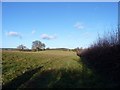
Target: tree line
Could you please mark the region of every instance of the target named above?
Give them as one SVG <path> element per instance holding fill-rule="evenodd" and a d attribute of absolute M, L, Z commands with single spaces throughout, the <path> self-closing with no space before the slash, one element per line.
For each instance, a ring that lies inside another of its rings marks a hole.
<path fill-rule="evenodd" d="M 34 51 L 40 51 L 45 50 L 45 46 L 47 46 L 45 44 L 38 40 L 36 40 L 32 42 L 32 48 L 30 48 Z M 18 46 L 17 49 L 22 51 L 25 50 L 29 49 L 25 46 L 21 44 L 21 45 Z"/>

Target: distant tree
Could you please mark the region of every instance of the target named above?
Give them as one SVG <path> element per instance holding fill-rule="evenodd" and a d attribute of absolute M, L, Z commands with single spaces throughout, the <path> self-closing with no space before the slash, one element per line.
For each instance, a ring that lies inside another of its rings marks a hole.
<path fill-rule="evenodd" d="M 42 49 L 45 50 L 45 45 L 46 44 L 42 43 Z"/>
<path fill-rule="evenodd" d="M 37 41 L 33 41 L 32 44 L 32 50 L 38 51 L 41 50 L 45 50 L 45 44 L 40 41 L 36 40 Z"/>
<path fill-rule="evenodd" d="M 49 46 L 48 48 L 47 46 L 46 50 L 50 50 Z"/>
<path fill-rule="evenodd" d="M 17 49 L 22 50 L 26 49 L 27 47 L 21 44 L 21 45 L 18 46 Z"/>

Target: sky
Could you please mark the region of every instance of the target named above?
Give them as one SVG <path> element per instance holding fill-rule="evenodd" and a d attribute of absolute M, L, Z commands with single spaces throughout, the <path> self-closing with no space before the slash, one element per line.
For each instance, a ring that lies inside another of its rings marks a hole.
<path fill-rule="evenodd" d="M 53 48 L 71 48 L 81 47 L 85 48 L 90 46 L 96 39 L 99 35 L 97 34 L 102 35 L 106 32 L 111 31 L 117 27 L 118 21 L 118 3 L 116 2 L 21 2 L 17 3 L 13 2 L 6 2 L 2 3 L 2 48 L 15 48 L 19 45 L 22 44 L 29 48 L 33 47 L 32 46 L 32 42 L 36 40 L 38 40 L 44 43 L 45 43 L 46 47 Z"/>
<path fill-rule="evenodd" d="M 53 2 L 118 2 L 120 0 L 0 0 L 3 2 L 50 2 L 48 1 Z"/>

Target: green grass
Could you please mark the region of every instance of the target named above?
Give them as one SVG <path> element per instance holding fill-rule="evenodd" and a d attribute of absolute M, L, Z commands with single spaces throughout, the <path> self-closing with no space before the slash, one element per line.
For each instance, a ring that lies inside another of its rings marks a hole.
<path fill-rule="evenodd" d="M 91 87 L 99 87 L 103 86 L 103 84 L 99 77 L 95 75 L 92 71 L 84 66 L 78 56 L 76 56 L 76 53 L 71 51 L 66 51 L 48 50 L 50 51 L 31 52 L 10 51 L 3 51 L 2 54 L 2 76 L 3 82 L 2 82 L 4 87 L 14 87 L 20 89 L 20 88 L 31 87 L 39 87 L 37 88 L 46 87 L 50 87 L 48 88 L 57 87 L 67 87 L 72 88 L 72 87 L 76 88 Z"/>

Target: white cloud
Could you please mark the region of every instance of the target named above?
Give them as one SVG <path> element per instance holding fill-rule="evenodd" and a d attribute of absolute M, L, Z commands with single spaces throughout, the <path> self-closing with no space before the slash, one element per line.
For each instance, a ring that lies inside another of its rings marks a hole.
<path fill-rule="evenodd" d="M 34 34 L 36 31 L 34 30 L 30 33 Z"/>
<path fill-rule="evenodd" d="M 51 40 L 52 39 L 56 39 L 56 35 L 52 35 L 42 34 L 41 37 L 43 39 Z"/>
<path fill-rule="evenodd" d="M 22 38 L 22 37 L 18 32 L 10 31 L 11 32 L 7 32 L 7 36 L 10 36 Z"/>
<path fill-rule="evenodd" d="M 78 22 L 74 25 L 75 28 L 79 30 L 84 29 L 84 27 L 82 23 Z"/>

